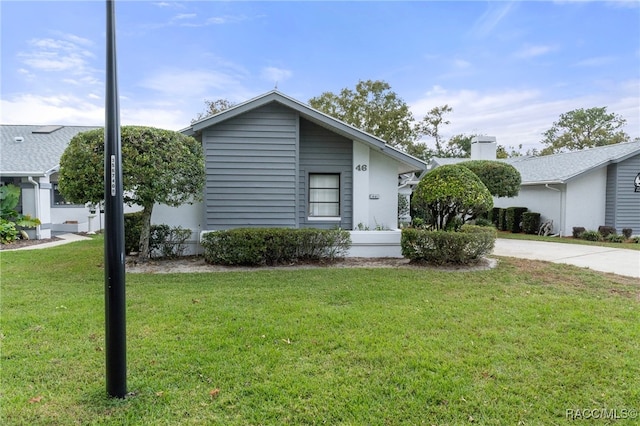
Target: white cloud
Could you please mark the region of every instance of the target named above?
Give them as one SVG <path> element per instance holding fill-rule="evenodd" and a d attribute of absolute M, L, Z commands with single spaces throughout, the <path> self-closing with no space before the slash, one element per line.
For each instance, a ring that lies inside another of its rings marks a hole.
<path fill-rule="evenodd" d="M 0 121 L 4 124 L 51 124 L 74 125 L 104 125 L 104 106 L 73 95 L 41 96 L 28 94 L 17 96 L 11 99 L 0 99 Z M 30 117 L 28 122 L 25 122 L 25 117 Z"/>
<path fill-rule="evenodd" d="M 261 76 L 262 79 L 272 83 L 280 83 L 290 78 L 293 73 L 289 70 L 281 68 L 273 67 L 266 67 L 262 69 Z"/>
<path fill-rule="evenodd" d="M 509 13 L 515 2 L 488 2 L 488 7 L 484 14 L 477 19 L 471 29 L 471 34 L 482 37 L 486 36 L 492 32 Z"/>
<path fill-rule="evenodd" d="M 636 95 L 640 89 L 640 81 L 636 80 L 621 83 L 602 91 L 579 97 L 554 98 L 552 93 L 534 89 L 483 92 L 475 90 L 449 90 L 436 86 L 422 97 L 409 105 L 417 120 L 421 119 L 427 111 L 436 106 L 447 104 L 454 109 L 449 117 L 452 124 L 442 129 L 443 138 L 447 139 L 456 134 L 480 134 L 496 136 L 499 144 L 509 146 L 523 145 L 523 151 L 532 148 L 542 148 L 539 142 L 542 138 L 541 134 L 552 126 L 553 122 L 557 120 L 560 114 L 579 108 L 586 108 L 606 106 L 608 111 L 621 115 L 627 120 L 626 132 L 633 138 L 640 135 L 640 104 Z"/>
<path fill-rule="evenodd" d="M 191 98 L 207 99 L 214 98 L 225 98 L 235 101 L 246 100 L 249 93 L 244 87 L 242 82 L 246 76 L 235 69 L 220 67 L 220 71 L 206 70 L 164 69 L 140 82 L 140 86 L 153 90 L 161 96 L 166 98 L 187 100 Z"/>
<path fill-rule="evenodd" d="M 601 56 L 599 57 L 594 57 L 585 59 L 580 61 L 575 64 L 575 66 L 584 67 L 598 67 L 610 64 L 612 62 L 616 59 L 611 56 Z"/>
<path fill-rule="evenodd" d="M 557 50 L 557 47 L 553 46 L 543 45 L 534 45 L 532 46 L 527 46 L 521 49 L 520 51 L 516 52 L 514 56 L 521 58 L 531 58 L 541 56 Z"/>

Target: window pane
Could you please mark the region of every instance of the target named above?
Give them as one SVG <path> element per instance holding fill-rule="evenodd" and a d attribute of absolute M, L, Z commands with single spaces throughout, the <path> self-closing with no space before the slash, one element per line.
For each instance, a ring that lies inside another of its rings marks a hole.
<path fill-rule="evenodd" d="M 332 217 L 340 217 L 340 174 L 309 174 L 309 216 Z"/>

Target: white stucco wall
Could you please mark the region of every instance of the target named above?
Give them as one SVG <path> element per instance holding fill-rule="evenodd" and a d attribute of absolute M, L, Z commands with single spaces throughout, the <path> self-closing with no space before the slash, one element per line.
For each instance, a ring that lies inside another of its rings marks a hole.
<path fill-rule="evenodd" d="M 566 223 L 564 229 L 564 235 L 572 235 L 573 227 L 583 227 L 589 230 L 597 230 L 599 226 L 605 225 L 606 191 L 606 169 L 605 167 L 595 170 L 571 180 L 567 183 L 566 206 Z"/>
<path fill-rule="evenodd" d="M 494 197 L 494 207 L 506 208 L 511 207 L 526 207 L 531 212 L 536 212 L 541 214 L 541 223 L 552 219 L 554 223 L 554 232 L 558 232 L 561 228 L 561 207 L 565 198 L 559 190 L 564 191 L 565 189 L 563 185 L 550 185 L 549 189 L 543 185 L 529 185 L 521 187 L 518 196 L 510 198 L 504 197 Z"/>
<path fill-rule="evenodd" d="M 187 204 L 177 207 L 172 207 L 156 204 L 153 211 L 151 221 L 152 224 L 165 224 L 174 227 L 179 226 L 190 229 L 192 233 L 190 238 L 187 242 L 187 248 L 185 254 L 198 254 L 202 252 L 202 248 L 199 243 L 200 234 L 203 230 L 204 218 L 204 206 L 203 202 L 198 202 L 191 205 Z"/>
<path fill-rule="evenodd" d="M 522 186 L 517 197 L 509 198 L 494 198 L 494 206 L 503 208 L 512 207 L 527 207 L 529 211 L 541 213 L 541 223 L 550 219 L 554 221 L 554 233 L 560 232 L 562 236 L 572 236 L 573 227 L 583 227 L 589 230 L 596 230 L 600 225 L 604 225 L 605 221 L 606 187 L 606 168 L 601 168 L 574 178 L 564 185 L 532 185 Z"/>
<path fill-rule="evenodd" d="M 398 163 L 394 160 L 376 151 L 371 151 L 370 156 L 371 172 L 369 176 L 369 192 L 368 196 L 369 208 L 369 226 L 371 230 L 380 227 L 386 229 L 397 229 L 398 191 Z M 358 190 L 358 188 L 354 188 L 354 192 Z"/>

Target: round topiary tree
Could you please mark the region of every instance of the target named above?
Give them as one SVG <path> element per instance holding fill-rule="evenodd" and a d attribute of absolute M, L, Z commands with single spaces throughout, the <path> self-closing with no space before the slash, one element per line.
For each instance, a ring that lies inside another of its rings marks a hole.
<path fill-rule="evenodd" d="M 517 169 L 511 165 L 501 161 L 485 160 L 470 160 L 459 164 L 467 168 L 477 175 L 490 192 L 492 196 L 499 197 L 514 197 L 518 195 L 521 183 L 521 176 Z"/>
<path fill-rule="evenodd" d="M 204 159 L 202 145 L 195 139 L 177 132 L 150 127 L 134 126 L 122 126 L 121 133 L 124 201 L 127 205 L 138 205 L 142 207 L 142 226 L 140 240 L 140 257 L 145 260 L 149 255 L 150 224 L 153 207 L 156 203 L 174 206 L 201 200 L 205 180 Z M 79 204 L 98 203 L 104 199 L 104 129 L 98 129 L 77 134 L 71 141 L 61 157 L 59 183 L 61 193 L 68 199 Z"/>
<path fill-rule="evenodd" d="M 456 221 L 463 223 L 473 219 L 482 213 L 489 211 L 493 206 L 493 200 L 491 194 L 478 176 L 462 165 L 457 164 L 440 166 L 426 174 L 415 188 L 412 199 L 412 207 L 421 215 L 426 224 L 438 230 L 447 230 Z"/>

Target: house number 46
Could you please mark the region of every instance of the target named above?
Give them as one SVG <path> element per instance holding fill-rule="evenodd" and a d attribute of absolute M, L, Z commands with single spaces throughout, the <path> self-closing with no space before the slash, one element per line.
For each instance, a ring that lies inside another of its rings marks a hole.
<path fill-rule="evenodd" d="M 368 167 L 366 164 L 360 164 L 355 167 L 355 169 L 358 171 L 367 171 Z"/>

